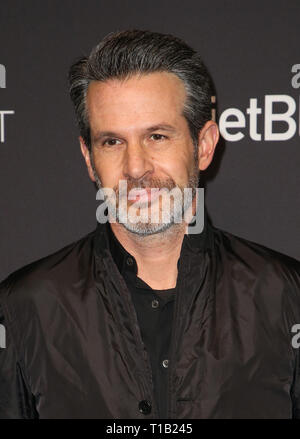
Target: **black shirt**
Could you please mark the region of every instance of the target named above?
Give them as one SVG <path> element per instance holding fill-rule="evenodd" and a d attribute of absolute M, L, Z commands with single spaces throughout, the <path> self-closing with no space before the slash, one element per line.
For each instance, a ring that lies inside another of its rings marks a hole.
<path fill-rule="evenodd" d="M 154 290 L 141 279 L 137 275 L 137 265 L 134 257 L 126 251 L 117 239 L 112 231 L 110 226 L 108 226 L 110 251 L 114 260 L 130 291 L 135 308 L 143 341 L 149 356 L 152 370 L 152 375 L 154 390 L 154 394 L 160 418 L 167 418 L 166 410 L 169 357 L 169 350 L 171 338 L 172 322 L 175 293 L 176 288 L 161 290 Z"/>

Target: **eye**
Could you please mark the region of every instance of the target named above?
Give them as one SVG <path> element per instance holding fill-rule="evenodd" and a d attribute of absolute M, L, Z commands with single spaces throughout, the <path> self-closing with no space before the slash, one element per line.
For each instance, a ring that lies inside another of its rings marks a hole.
<path fill-rule="evenodd" d="M 115 138 L 110 138 L 106 139 L 103 143 L 103 145 L 114 146 L 118 143 L 116 142 L 120 142 L 120 140 Z"/>
<path fill-rule="evenodd" d="M 150 136 L 150 137 L 154 139 L 152 140 L 158 141 L 162 140 L 167 138 L 167 137 L 161 134 L 155 133 Z"/>

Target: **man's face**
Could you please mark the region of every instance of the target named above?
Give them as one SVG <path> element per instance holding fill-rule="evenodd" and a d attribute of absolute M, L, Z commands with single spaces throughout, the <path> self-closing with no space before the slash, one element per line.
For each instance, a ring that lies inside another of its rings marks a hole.
<path fill-rule="evenodd" d="M 92 153 L 91 162 L 87 155 L 87 151 L 81 140 L 83 150 L 91 179 L 103 187 L 113 189 L 118 194 L 119 180 L 126 180 L 128 193 L 132 188 L 178 188 L 197 187 L 198 177 L 198 161 L 195 157 L 195 150 L 186 120 L 182 114 L 185 97 L 185 90 L 182 81 L 174 75 L 166 72 L 159 72 L 146 75 L 135 76 L 124 81 L 117 79 L 101 82 L 92 82 L 89 86 L 87 96 L 87 106 L 91 133 Z M 133 232 L 144 235 L 155 233 L 162 231 L 174 224 L 174 214 L 167 223 L 163 221 L 161 215 L 159 223 L 151 223 L 151 217 L 147 223 L 130 223 L 130 217 L 124 227 Z M 149 193 L 139 194 L 137 190 L 131 200 L 125 199 L 128 207 L 134 203 L 140 202 L 140 209 L 149 210 L 154 203 L 159 203 L 159 209 L 162 214 L 163 207 L 161 198 L 151 197 Z"/>

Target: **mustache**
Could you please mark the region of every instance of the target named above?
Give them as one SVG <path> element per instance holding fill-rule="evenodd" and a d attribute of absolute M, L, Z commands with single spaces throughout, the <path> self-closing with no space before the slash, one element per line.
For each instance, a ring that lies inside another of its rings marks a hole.
<path fill-rule="evenodd" d="M 126 180 L 127 184 L 127 193 L 129 193 L 131 189 L 149 189 L 154 188 L 161 189 L 165 188 L 169 190 L 170 190 L 177 186 L 175 182 L 172 178 L 164 179 L 164 180 L 156 178 L 152 178 L 154 179 L 142 179 L 144 180 L 128 179 Z M 114 188 L 116 195 L 119 195 L 119 187 L 117 184 Z"/>

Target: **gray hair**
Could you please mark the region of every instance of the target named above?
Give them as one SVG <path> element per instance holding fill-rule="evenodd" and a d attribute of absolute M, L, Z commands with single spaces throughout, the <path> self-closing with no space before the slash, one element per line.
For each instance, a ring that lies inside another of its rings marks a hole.
<path fill-rule="evenodd" d="M 183 108 L 183 116 L 186 118 L 194 145 L 198 145 L 198 136 L 199 132 L 206 122 L 211 119 L 211 109 L 212 83 L 210 76 L 206 68 L 197 52 L 180 39 L 171 35 L 148 31 L 137 30 L 133 29 L 109 34 L 93 48 L 89 56 L 82 57 L 75 61 L 70 68 L 69 73 L 70 95 L 75 108 L 76 117 L 80 133 L 87 147 L 91 152 L 91 139 L 88 114 L 86 106 L 86 96 L 90 81 L 104 81 L 115 78 L 120 79 L 126 79 L 136 74 L 145 74 L 155 72 L 167 72 L 175 74 L 185 84 L 186 98 Z"/>

